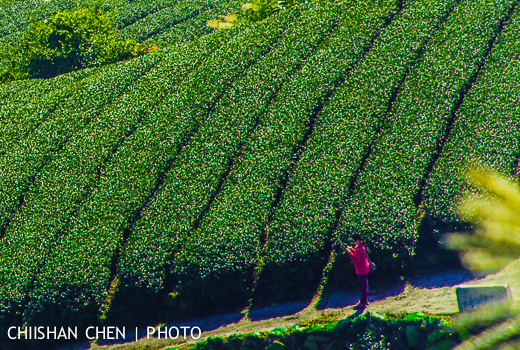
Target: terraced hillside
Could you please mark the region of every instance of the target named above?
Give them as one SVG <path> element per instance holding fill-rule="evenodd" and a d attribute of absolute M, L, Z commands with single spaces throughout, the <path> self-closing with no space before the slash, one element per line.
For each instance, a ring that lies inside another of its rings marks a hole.
<path fill-rule="evenodd" d="M 387 0 L 311 1 L 277 13 L 263 21 L 209 34 L 206 21 L 240 6 L 236 1 L 117 0 L 106 3 L 108 10 L 118 6 L 117 25 L 125 36 L 158 42 L 162 49 L 140 58 L 42 80 L 15 81 L 0 86 L 0 330 L 12 325 L 92 325 L 101 322 L 128 322 L 150 310 L 167 315 L 195 312 L 211 305 L 254 306 L 255 301 L 300 297 L 317 289 L 325 271 L 338 271 L 344 260 L 334 258 L 350 234 L 360 232 L 370 240 L 372 258 L 384 274 L 405 270 L 414 260 L 418 241 L 437 241 L 441 233 L 466 227 L 452 209 L 458 196 L 468 190 L 463 180 L 467 161 L 474 161 L 517 177 L 520 148 L 520 122 L 518 108 L 520 89 L 520 8 L 517 0 Z M 40 20 L 73 5 L 70 1 L 51 0 L 27 2 L 3 1 L 0 12 L 1 40 L 15 41 L 28 25 L 28 15 Z"/>

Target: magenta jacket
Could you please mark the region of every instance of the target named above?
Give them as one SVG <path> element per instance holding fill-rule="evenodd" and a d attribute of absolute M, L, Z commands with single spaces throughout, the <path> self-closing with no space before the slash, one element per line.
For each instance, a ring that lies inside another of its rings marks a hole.
<path fill-rule="evenodd" d="M 348 252 L 349 258 L 353 261 L 355 269 L 357 275 L 364 275 L 369 274 L 370 270 L 365 248 L 366 249 L 364 245 L 356 245 L 352 251 L 353 252 Z"/>

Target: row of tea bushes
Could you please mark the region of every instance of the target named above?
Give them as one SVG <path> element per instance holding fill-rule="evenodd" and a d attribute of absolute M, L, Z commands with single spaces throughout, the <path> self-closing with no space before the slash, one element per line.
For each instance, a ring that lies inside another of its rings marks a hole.
<path fill-rule="evenodd" d="M 242 157 L 241 149 L 253 133 L 264 124 L 263 115 L 273 101 L 280 98 L 279 91 L 287 86 L 293 86 L 292 77 L 297 74 L 308 57 L 321 47 L 320 43 L 328 36 L 335 26 L 330 13 L 313 16 L 309 13 L 304 13 L 301 20 L 291 27 L 279 41 L 276 50 L 252 67 L 248 75 L 236 84 L 223 98 L 216 107 L 214 115 L 200 132 L 194 143 L 180 159 L 180 165 L 176 168 L 175 175 L 167 179 L 164 190 L 141 222 L 146 229 L 147 235 L 155 231 L 159 235 L 170 232 L 174 241 L 159 249 L 183 255 L 182 251 L 198 250 L 201 246 L 194 240 L 187 245 L 181 244 L 192 231 L 196 221 L 204 214 L 204 210 L 211 202 L 211 197 L 220 195 L 217 191 L 235 162 Z M 137 241 L 134 248 L 140 262 L 153 262 L 145 269 L 151 269 L 157 276 L 161 276 L 161 268 L 165 263 L 164 258 L 158 262 L 151 259 L 142 257 L 141 241 Z M 246 289 L 247 282 L 239 280 L 234 284 L 236 292 L 242 296 Z M 177 204 L 169 217 L 162 216 L 161 212 L 171 206 L 171 202 Z M 226 266 L 237 266 L 237 256 L 228 256 Z M 197 286 L 197 293 L 193 289 L 190 294 L 194 300 L 198 296 L 207 297 Z M 127 260 L 133 262 L 128 271 L 139 271 L 134 258 Z M 151 235 L 148 239 L 147 246 L 154 247 L 155 235 Z M 157 281 L 161 287 L 162 278 L 151 278 Z M 313 25 L 313 31 L 309 34 L 308 27 Z M 212 268 L 208 265 L 204 264 L 204 268 Z M 181 251 L 175 250 L 177 246 Z M 194 180 L 193 174 L 197 174 Z"/>
<path fill-rule="evenodd" d="M 16 207 L 20 198 L 33 181 L 33 177 L 48 160 L 51 155 L 59 149 L 61 144 L 85 126 L 89 118 L 84 118 L 82 112 L 88 110 L 88 105 L 95 105 L 99 110 L 103 108 L 106 102 L 105 95 L 110 98 L 110 94 L 105 93 L 106 86 L 120 86 L 120 78 L 109 69 L 105 69 L 98 72 L 94 71 L 88 78 L 82 79 L 88 71 L 74 76 L 78 79 L 69 85 L 65 84 L 50 93 L 46 94 L 26 105 L 19 107 L 15 110 L 9 110 L 5 119 L 3 140 L 4 153 L 0 160 L 0 167 L 2 174 L 0 181 L 3 190 L 0 196 L 0 216 L 4 224 Z M 98 95 L 86 104 L 82 96 L 73 92 L 86 89 L 86 94 Z M 128 76 L 129 82 L 137 77 Z M 112 92 L 117 93 L 117 89 Z M 81 109 L 85 105 L 86 109 Z"/>
<path fill-rule="evenodd" d="M 205 120 L 208 109 L 218 98 L 226 87 L 263 54 L 263 50 L 267 51 L 293 19 L 288 15 L 275 22 L 266 23 L 267 28 L 258 27 L 250 28 L 240 35 L 233 31 L 213 37 L 212 48 L 216 52 L 222 44 L 226 46 L 222 53 L 232 53 L 232 55 L 216 55 L 208 60 L 208 52 L 200 56 L 200 64 L 177 84 L 164 77 L 169 97 L 153 109 L 147 117 L 148 122 L 135 130 L 113 153 L 87 197 L 72 218 L 69 227 L 58 241 L 59 246 L 53 249 L 37 278 L 25 314 L 25 320 L 31 324 L 38 322 L 65 324 L 83 324 L 94 321 L 107 295 L 115 264 L 134 220 L 148 200 L 171 162 L 176 158 L 176 154 Z M 179 57 L 183 65 L 191 61 L 189 57 Z M 260 37 L 258 32 L 270 34 Z M 194 53 L 187 49 L 185 53 Z"/>
<path fill-rule="evenodd" d="M 420 199 L 418 195 L 431 162 L 442 147 L 443 137 L 449 131 L 449 124 L 465 93 L 471 78 L 477 74 L 492 40 L 499 32 L 501 23 L 511 7 L 513 1 L 482 1 L 474 2 L 464 1 L 455 10 L 446 23 L 428 45 L 421 63 L 405 81 L 401 92 L 394 103 L 383 131 L 355 185 L 355 192 L 348 202 L 338 227 L 338 234 L 361 233 L 365 235 L 376 250 L 380 266 L 399 268 L 412 258 L 417 237 L 415 220 Z"/>
<path fill-rule="evenodd" d="M 265 254 L 265 267 L 281 282 L 272 284 L 272 293 L 288 294 L 286 289 L 298 284 L 316 286 L 311 281 L 309 271 L 315 271 L 321 275 L 323 265 L 327 256 L 328 242 L 332 239 L 335 246 L 342 250 L 343 243 L 347 241 L 343 234 L 330 237 L 345 201 L 348 197 L 349 187 L 355 180 L 356 172 L 370 143 L 377 140 L 377 130 L 382 122 L 393 94 L 407 70 L 413 65 L 420 50 L 431 36 L 434 29 L 454 5 L 454 1 L 437 2 L 434 7 L 429 1 L 410 1 L 396 18 L 384 31 L 361 63 L 350 75 L 320 115 L 313 136 L 310 140 L 294 175 L 290 180 L 279 209 L 267 230 L 268 248 Z"/>
<path fill-rule="evenodd" d="M 55 172 L 54 160 L 64 160 L 60 156 L 67 143 L 74 144 L 74 137 L 81 137 L 82 133 L 98 116 L 101 110 L 112 99 L 123 92 L 127 86 L 136 80 L 154 65 L 154 58 L 151 56 L 144 60 L 122 65 L 117 69 L 104 69 L 75 85 L 76 91 L 70 90 L 66 99 L 41 123 L 36 132 L 31 133 L 0 158 L 0 163 L 3 169 L 1 179 L 4 190 L 2 194 L 3 214 L 8 220 L 4 221 L 5 235 L 0 242 L 0 278 L 7 283 L 2 287 L 1 298 L 3 320 L 8 320 L 12 317 L 21 317 L 12 307 L 19 307 L 24 303 L 39 270 L 46 265 L 49 252 L 56 246 L 56 231 L 64 221 L 64 212 L 52 205 L 57 200 L 77 196 L 78 192 L 69 192 L 71 176 L 75 174 Z M 51 189 L 47 187 L 49 180 L 53 183 Z M 122 79 L 122 75 L 127 77 L 127 81 Z M 11 222 L 9 216 L 14 214 Z"/>
<path fill-rule="evenodd" d="M 80 71 L 71 74 L 62 76 L 49 80 L 26 80 L 3 84 L 0 85 L 1 102 L 0 103 L 0 152 L 4 153 L 37 128 L 67 97 L 81 82 L 84 78 L 97 73 L 96 69 Z"/>
<path fill-rule="evenodd" d="M 116 28 L 121 29 L 133 24 L 145 18 L 150 15 L 169 7 L 175 6 L 180 0 L 163 0 L 155 1 L 151 2 L 147 0 L 140 0 L 136 1 L 132 1 L 124 6 L 119 6 L 115 14 L 115 24 Z"/>
<path fill-rule="evenodd" d="M 464 223 L 458 218 L 454 204 L 460 195 L 464 195 L 467 190 L 465 175 L 468 167 L 473 163 L 490 167 L 502 173 L 513 175 L 518 171 L 517 166 L 520 153 L 520 123 L 518 105 L 520 91 L 516 88 L 520 82 L 520 31 L 518 25 L 520 18 L 520 8 L 517 8 L 511 22 L 507 25 L 497 40 L 485 67 L 457 115 L 457 120 L 454 125 L 452 133 L 429 178 L 425 190 L 425 206 L 428 217 L 428 226 L 440 232 L 453 231 L 464 227 Z"/>
<path fill-rule="evenodd" d="M 175 349 L 182 350 L 192 349 L 197 350 L 293 350 L 302 349 L 309 350 L 328 349 L 349 349 L 414 350 L 412 349 L 430 350 L 453 349 L 460 341 L 460 336 L 450 327 L 451 322 L 440 317 L 430 316 L 420 313 L 413 313 L 401 318 L 394 318 L 374 313 L 366 313 L 356 317 L 351 316 L 344 320 L 329 324 L 321 325 L 322 324 L 303 326 L 297 325 L 290 327 L 276 328 L 269 332 L 265 331 L 246 334 L 237 334 L 221 337 L 211 337 L 201 342 L 190 345 L 166 349 L 171 350 Z"/>
<path fill-rule="evenodd" d="M 243 156 L 236 158 L 219 194 L 198 228 L 183 245 L 183 249 L 174 258 L 173 267 L 176 278 L 180 281 L 175 290 L 191 308 L 201 304 L 197 300 L 221 300 L 232 292 L 241 300 L 249 294 L 252 283 L 253 271 L 258 264 L 263 230 L 272 211 L 284 174 L 292 172 L 299 148 L 312 131 L 311 123 L 313 116 L 340 83 L 342 78 L 361 56 L 373 36 L 378 32 L 389 13 L 396 10 L 397 3 L 385 3 L 369 4 L 359 1 L 342 4 L 342 15 L 347 17 L 351 13 L 365 13 L 347 25 L 340 25 L 323 43 L 318 50 L 281 90 L 269 109 L 260 116 L 260 125 L 242 149 Z M 334 14 L 334 5 L 328 11 Z M 361 10 L 370 6 L 370 12 Z M 286 249 L 293 250 L 289 245 Z"/>
<path fill-rule="evenodd" d="M 183 22 L 189 21 L 196 17 L 202 13 L 210 10 L 215 7 L 219 0 L 210 1 L 206 0 L 186 0 L 178 3 L 173 6 L 167 7 L 161 10 L 147 16 L 134 24 L 127 26 L 121 30 L 121 35 L 125 38 L 132 38 L 138 41 L 143 41 L 147 39 L 152 38 L 157 34 L 167 29 Z"/>
<path fill-rule="evenodd" d="M 216 19 L 219 15 L 228 14 L 236 10 L 236 2 L 233 0 L 227 1 L 219 1 L 215 3 L 215 7 L 203 11 L 189 20 L 179 23 L 172 27 L 166 28 L 148 40 L 151 40 L 159 46 L 172 45 L 177 43 L 181 43 L 193 40 L 214 31 L 215 30 L 207 26 L 208 21 Z"/>
<path fill-rule="evenodd" d="M 218 195 L 219 184 L 227 169 L 240 154 L 240 149 L 258 126 L 262 115 L 276 97 L 279 91 L 303 65 L 306 59 L 316 51 L 319 45 L 330 33 L 334 26 L 330 13 L 322 15 L 314 8 L 300 11 L 299 20 L 285 31 L 271 52 L 251 66 L 241 79 L 233 83 L 209 114 L 207 120 L 180 155 L 174 166 L 174 170 L 169 173 L 161 190 L 150 207 L 146 209 L 122 255 L 120 263 L 121 277 L 126 285 L 121 288 L 130 288 L 127 297 L 138 294 L 131 288 L 137 286 L 153 294 L 157 293 L 164 287 L 163 272 L 167 265 L 166 257 L 178 251 L 191 233 L 196 221 L 214 196 Z M 188 246 L 181 249 L 192 249 Z M 309 31 L 311 24 L 313 29 Z"/>

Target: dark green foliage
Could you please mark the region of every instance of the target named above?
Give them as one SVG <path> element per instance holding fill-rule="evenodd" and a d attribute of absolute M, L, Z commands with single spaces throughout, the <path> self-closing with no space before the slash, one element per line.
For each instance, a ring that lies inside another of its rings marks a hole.
<path fill-rule="evenodd" d="M 151 305 L 170 312 L 248 301 L 256 276 L 270 292 L 294 296 L 305 288 L 315 292 L 329 250 L 341 251 L 340 243 L 354 232 L 365 233 L 372 242 L 372 257 L 380 267 L 400 268 L 413 258 L 418 214 L 415 199 L 450 114 L 450 109 L 477 69 L 510 4 L 503 1 L 379 1 L 312 2 L 277 12 L 259 23 L 244 24 L 134 60 L 64 74 L 52 79 L 11 82 L 0 86 L 0 282 L 0 329 L 10 324 L 35 324 L 44 319 L 57 324 L 96 323 L 102 310 L 110 309 L 109 285 L 117 277 L 122 281 L 114 302 L 143 309 Z M 426 186 L 423 205 L 433 226 L 453 218 L 451 193 L 461 193 L 458 153 L 465 152 L 496 168 L 513 170 L 518 154 L 518 127 L 516 107 L 518 84 L 518 29 L 507 25 L 458 114 L 452 132 Z M 53 47 L 38 46 L 41 51 L 55 52 L 58 64 L 35 54 L 31 75 L 59 74 L 67 64 L 73 68 L 108 63 L 130 49 L 123 40 L 104 40 L 112 33 L 111 16 L 126 35 L 152 39 L 188 41 L 210 30 L 203 24 L 212 16 L 228 12 L 233 2 L 163 0 L 155 6 L 145 0 L 110 2 L 121 11 L 102 19 L 100 6 L 52 16 L 42 11 L 49 23 L 64 22 L 93 10 L 97 17 L 89 23 L 102 34 L 70 28 L 53 36 Z M 360 324 L 350 329 L 366 347 L 390 343 L 407 332 L 384 334 Z M 42 23 L 29 27 L 31 35 L 52 38 Z M 8 64 L 3 79 L 14 79 L 26 72 Z M 394 101 L 392 97 L 408 68 L 412 68 Z M 14 14 L 14 10 L 0 10 L 0 21 Z M 101 42 L 112 47 L 99 55 Z M 456 10 L 443 22 L 450 8 Z M 19 3 L 22 12 L 30 8 Z"/>
<path fill-rule="evenodd" d="M 31 23 L 29 27 L 16 47 L 10 45 L 4 49 L 3 59 L 9 61 L 11 66 L 2 72 L 1 80 L 17 79 L 21 77 L 22 73 L 32 78 L 47 78 L 68 72 L 94 66 L 98 66 L 133 57 L 146 52 L 149 48 L 139 44 L 133 39 L 118 40 L 117 32 L 113 28 L 113 13 L 106 14 L 99 3 L 90 8 L 75 8 L 57 14 L 45 20 Z"/>
<path fill-rule="evenodd" d="M 263 20 L 271 16 L 274 12 L 279 11 L 278 0 L 252 0 L 249 5 L 244 5 L 243 9 L 245 9 L 243 15 L 244 19 L 251 22 L 255 22 Z"/>
<path fill-rule="evenodd" d="M 168 7 L 147 16 L 137 22 L 122 29 L 121 34 L 123 38 L 134 39 L 141 41 L 146 40 L 172 27 L 195 18 L 199 15 L 215 7 L 217 1 L 199 0 L 188 0 L 184 1 L 180 1 L 174 6 Z"/>
<path fill-rule="evenodd" d="M 50 101 L 43 99 L 33 101 L 41 119 L 30 119 L 35 117 L 33 108 L 19 109 L 29 115 L 20 114 L 19 118 L 29 125 L 29 130 L 36 129 L 37 133 L 32 133 L 22 128 L 21 135 L 12 133 L 10 139 L 17 138 L 19 142 L 13 142 L 0 159 L 0 165 L 2 172 L 1 182 L 3 187 L 1 212 L 3 225 L 9 222 L 9 227 L 0 243 L 0 278 L 9 287 L 2 289 L 0 305 L 11 299 L 25 298 L 32 290 L 36 272 L 45 266 L 49 254 L 55 249 L 60 237 L 58 231 L 67 221 L 67 212 L 55 216 L 52 201 L 65 205 L 78 199 L 83 192 L 68 192 L 73 188 L 71 182 L 60 176 L 68 177 L 66 168 L 69 164 L 75 170 L 84 164 L 75 163 L 71 165 L 65 158 L 53 164 L 52 159 L 71 138 L 69 154 L 77 154 L 77 143 L 92 146 L 100 146 L 95 142 L 91 143 L 82 138 L 82 131 L 90 131 L 90 140 L 96 140 L 95 129 L 106 131 L 107 120 L 98 120 L 102 124 L 93 123 L 99 115 L 101 108 L 114 99 L 157 62 L 156 55 L 150 55 L 121 65 L 119 69 L 103 70 L 86 78 L 80 74 L 63 76 L 42 85 L 60 82 L 63 90 L 46 96 Z M 48 306 L 45 312 L 56 313 L 49 306 L 56 304 L 61 294 L 67 301 L 68 292 L 58 282 L 49 287 L 49 298 L 39 295 L 34 309 L 39 310 L 39 301 Z M 19 213 L 18 199 L 25 189 L 32 186 L 37 191 L 24 198 L 25 204 Z M 69 282 L 68 286 L 76 291 L 93 287 L 79 283 L 75 285 Z M 87 308 L 92 309 L 92 299 L 77 296 L 76 302 L 83 306 L 85 299 L 89 301 Z M 48 103 L 60 102 L 63 110 L 48 109 Z M 9 316 L 16 311 L 9 306 L 1 312 Z M 74 312 L 77 303 L 73 302 L 65 308 L 70 312 Z M 30 310 L 25 310 L 26 315 L 38 315 Z M 67 80 L 72 80 L 69 89 L 65 89 Z M 54 272 L 66 266 L 53 266 Z M 84 157 L 83 161 L 87 164 L 91 157 Z M 36 183 L 34 173 L 41 175 Z M 43 166 L 48 165 L 45 171 L 38 172 Z M 76 88 L 81 94 L 70 93 Z M 54 315 L 56 322 L 61 322 L 58 316 Z M 65 272 L 59 278 L 69 277 Z M 96 297 L 103 297 L 98 292 Z M 38 213 L 35 217 L 30 213 Z M 11 255 L 11 259 L 4 258 Z"/>
<path fill-rule="evenodd" d="M 298 42 L 301 47 L 296 48 L 292 45 L 305 31 L 305 25 L 289 24 L 302 15 L 299 11 L 288 16 L 275 18 L 274 24 L 260 23 L 248 37 L 254 42 L 262 39 L 254 36 L 261 33 L 266 28 L 288 28 L 278 38 L 271 51 L 262 50 L 262 57 L 256 62 L 235 82 L 228 87 L 184 152 L 180 156 L 173 169 L 166 179 L 162 190 L 152 204 L 142 214 L 142 219 L 137 223 L 135 231 L 121 259 L 122 274 L 124 279 L 156 292 L 164 285 L 163 271 L 166 267 L 167 257 L 180 252 L 176 248 L 182 245 L 184 249 L 204 249 L 203 245 L 194 240 L 189 239 L 190 230 L 218 185 L 220 178 L 225 172 L 231 157 L 238 157 L 240 153 L 238 148 L 240 144 L 246 141 L 269 101 L 275 97 L 276 88 L 281 86 L 288 78 L 290 71 L 303 61 L 331 25 L 328 19 L 323 20 L 316 28 L 313 34 Z M 238 278 L 229 278 L 219 281 L 210 276 L 204 271 L 211 267 L 205 263 L 203 256 L 193 262 L 192 255 L 178 256 L 178 261 L 186 260 L 186 264 L 171 267 L 188 277 L 203 283 L 193 283 L 185 278 L 182 288 L 191 291 L 185 295 L 191 297 L 194 305 L 201 304 L 203 298 L 213 298 L 223 294 L 217 289 L 223 287 L 235 290 L 243 295 L 244 287 L 244 271 L 240 271 Z M 229 267 L 238 265 L 234 259 L 230 257 L 219 277 L 226 274 L 237 277 Z M 164 217 L 161 213 L 168 209 L 169 215 Z M 210 294 L 207 285 L 213 285 Z M 171 209 L 171 203 L 178 203 L 175 207 Z M 146 286 L 141 283 L 148 279 Z M 235 50 L 232 45 L 228 50 Z M 214 68 L 216 73 L 221 68 Z M 225 51 L 221 54 L 231 54 Z M 191 275 L 188 271 L 195 271 Z"/>
<path fill-rule="evenodd" d="M 446 321 L 438 317 L 432 317 L 421 314 L 412 314 L 404 318 L 391 318 L 374 313 L 367 313 L 356 317 L 352 316 L 336 323 L 306 327 L 297 326 L 280 328 L 267 332 L 211 338 L 195 344 L 195 349 L 202 350 L 223 349 L 227 350 L 250 349 L 264 350 L 273 349 L 282 349 L 291 350 L 316 348 L 321 349 L 376 350 L 450 349 L 459 342 L 457 335 L 453 330 L 446 326 Z M 418 344 L 410 344 L 407 334 L 411 334 L 414 329 L 416 338 L 422 342 Z M 441 347 L 442 344 L 451 345 L 450 347 Z"/>
<path fill-rule="evenodd" d="M 310 283 L 308 272 L 313 270 L 320 274 L 324 261 L 329 256 L 328 245 L 329 239 L 337 252 L 344 254 L 343 243 L 348 241 L 345 235 L 332 232 L 334 224 L 343 207 L 347 206 L 350 187 L 355 180 L 356 171 L 363 160 L 364 153 L 376 136 L 375 131 L 383 118 L 389 103 L 393 90 L 398 84 L 407 68 L 413 63 L 419 49 L 430 36 L 435 26 L 454 1 L 440 1 L 433 4 L 429 1 L 413 1 L 407 3 L 403 10 L 381 35 L 364 59 L 348 76 L 344 85 L 339 88 L 319 116 L 313 136 L 310 140 L 294 174 L 290 179 L 279 208 L 267 230 L 269 243 L 266 255 L 266 262 L 284 284 L 291 280 L 304 285 Z M 294 263 L 289 271 L 286 267 L 289 262 Z M 288 251 L 287 246 L 293 247 Z M 379 258 L 375 252 L 375 259 Z"/>
<path fill-rule="evenodd" d="M 193 44 L 178 48 L 159 66 L 120 99 L 113 98 L 113 109 L 108 109 L 68 144 L 57 161 L 50 163 L 38 178 L 39 195 L 25 205 L 22 212 L 11 226 L 20 232 L 41 228 L 55 240 L 46 240 L 52 249 L 38 275 L 31 292 L 26 321 L 33 325 L 37 322 L 32 311 L 38 305 L 37 300 L 46 300 L 52 307 L 47 311 L 57 313 L 61 305 L 74 304 L 73 312 L 80 314 L 94 305 L 98 310 L 103 305 L 115 267 L 112 263 L 119 254 L 132 221 L 151 192 L 162 173 L 166 172 L 168 161 L 191 134 L 193 128 L 205 121 L 205 104 L 207 100 L 216 100 L 226 86 L 221 81 L 233 82 L 234 77 L 260 57 L 269 45 L 257 34 L 267 26 L 272 43 L 292 19 L 281 17 L 280 22 L 266 23 L 254 31 L 226 33 L 206 38 Z M 52 294 L 53 288 L 68 289 L 76 286 L 88 286 L 77 303 Z M 26 212 L 42 211 L 46 216 L 25 222 Z M 212 61 L 206 58 L 221 47 L 234 58 L 214 55 Z M 237 53 L 235 42 L 243 39 L 243 35 L 250 39 Z M 51 174 L 59 174 L 72 177 L 65 181 Z M 70 186 L 67 190 L 55 192 L 62 184 Z M 190 113 L 186 110 L 180 113 L 180 106 L 191 106 Z M 84 154 L 79 163 L 76 154 Z M 80 300 L 90 300 L 86 305 Z M 136 78 L 136 73 L 127 75 Z M 171 65 L 177 58 L 179 63 Z M 148 56 L 138 59 L 145 60 Z"/>
<path fill-rule="evenodd" d="M 222 189 L 198 228 L 183 245 L 182 251 L 175 255 L 174 268 L 181 282 L 178 288 L 182 289 L 194 276 L 193 270 L 204 279 L 214 280 L 208 276 L 219 276 L 220 282 L 212 286 L 212 296 L 218 293 L 223 297 L 230 289 L 246 295 L 252 286 L 252 274 L 259 260 L 261 237 L 277 195 L 277 190 L 285 171 L 292 166 L 294 151 L 309 130 L 309 121 L 315 109 L 323 103 L 327 95 L 362 50 L 371 34 L 378 30 L 378 25 L 393 7 L 390 1 L 360 19 L 360 25 L 352 28 L 338 27 L 324 40 L 318 49 L 278 92 L 277 97 L 260 117 L 260 123 L 243 146 L 240 157 L 236 157 L 228 175 L 222 185 Z M 366 5 L 357 2 L 351 2 L 345 14 Z M 234 276 L 238 270 L 242 277 L 231 279 L 221 277 L 227 275 Z M 325 7 L 322 15 L 325 19 L 333 13 Z M 184 293 L 189 296 L 189 290 L 185 288 Z"/>

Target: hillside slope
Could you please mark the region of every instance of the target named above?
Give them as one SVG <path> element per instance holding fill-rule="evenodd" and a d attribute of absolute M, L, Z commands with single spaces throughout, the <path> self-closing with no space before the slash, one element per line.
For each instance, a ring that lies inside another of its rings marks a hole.
<path fill-rule="evenodd" d="M 520 8 L 517 0 L 474 1 L 442 0 L 310 2 L 277 13 L 263 21 L 195 38 L 209 31 L 204 22 L 237 7 L 233 1 L 164 1 L 156 4 L 143 0 L 106 2 L 108 7 L 119 6 L 118 26 L 127 36 L 163 42 L 163 49 L 137 59 L 42 80 L 15 81 L 0 86 L 0 330 L 12 325 L 62 325 L 83 327 L 101 322 L 131 323 L 145 315 L 162 318 L 193 314 L 217 303 L 221 307 L 244 308 L 267 302 L 306 297 L 328 282 L 340 271 L 353 268 L 344 259 L 342 245 L 355 231 L 366 235 L 381 276 L 406 270 L 414 260 L 417 248 L 437 243 L 441 233 L 468 227 L 456 217 L 453 207 L 459 195 L 469 190 L 464 184 L 465 165 L 471 160 L 517 177 L 520 152 L 519 98 Z M 72 4 L 54 1 L 33 3 L 5 2 L 0 13 L 0 36 L 13 41 L 28 24 L 17 18 L 32 14 L 41 19 Z"/>

